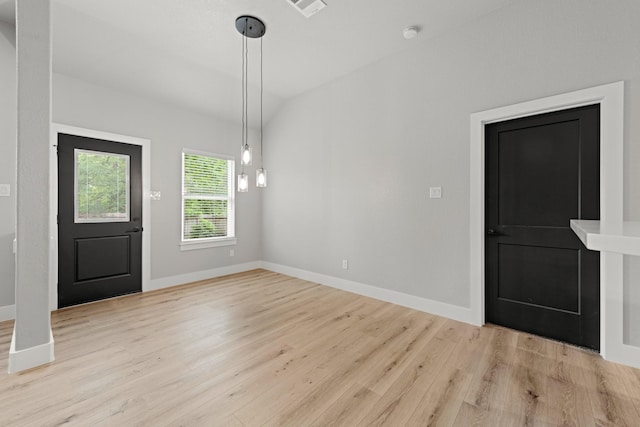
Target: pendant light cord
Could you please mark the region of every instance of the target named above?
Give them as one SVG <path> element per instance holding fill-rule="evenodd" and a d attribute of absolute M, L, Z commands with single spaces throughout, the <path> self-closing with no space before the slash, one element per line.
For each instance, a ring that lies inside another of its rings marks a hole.
<path fill-rule="evenodd" d="M 247 43 L 248 36 L 244 33 L 244 51 L 245 81 L 245 88 L 244 92 L 245 96 L 245 119 L 246 117 L 245 126 L 245 148 L 248 144 L 249 134 L 249 127 L 248 106 L 249 102 L 248 91 L 248 67 L 249 69 L 248 60 L 248 41 Z M 247 17 L 246 24 L 246 28 L 249 28 L 248 19 Z"/>
<path fill-rule="evenodd" d="M 242 46 L 241 50 L 242 58 L 242 133 L 241 150 L 244 149 L 245 143 L 245 104 L 246 106 L 245 97 L 245 81 L 246 77 L 245 74 L 246 70 L 245 63 L 245 47 L 246 37 L 243 31 L 242 36 Z M 244 173 L 244 165 L 242 165 L 242 173 Z"/>
<path fill-rule="evenodd" d="M 263 36 L 260 39 L 260 165 L 263 169 Z"/>

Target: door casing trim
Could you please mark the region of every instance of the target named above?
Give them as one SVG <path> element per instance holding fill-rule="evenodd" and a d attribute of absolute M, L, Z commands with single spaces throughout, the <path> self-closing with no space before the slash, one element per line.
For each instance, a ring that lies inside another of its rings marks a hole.
<path fill-rule="evenodd" d="M 600 134 L 600 187 L 601 195 L 600 208 L 601 222 L 618 223 L 623 222 L 623 150 L 624 128 L 624 81 L 613 83 L 512 105 L 471 114 L 470 122 L 470 300 L 473 323 L 479 325 L 485 324 L 485 270 L 484 265 L 485 175 L 485 140 L 484 129 L 486 124 L 588 105 L 600 104 L 601 129 Z M 601 294 L 601 355 L 609 360 L 634 366 L 640 365 L 640 348 L 624 344 L 623 331 L 624 327 L 623 320 L 624 303 L 623 298 L 623 255 L 602 251 L 600 280 Z"/>
<path fill-rule="evenodd" d="M 58 277 L 58 228 L 57 223 L 58 201 L 58 177 L 57 146 L 58 134 L 62 133 L 79 136 L 137 145 L 142 147 L 142 207 L 143 211 L 142 220 L 143 231 L 142 246 L 142 291 L 148 290 L 150 285 L 150 246 L 150 234 L 151 230 L 150 219 L 150 152 L 151 140 L 100 131 L 55 123 L 51 124 L 50 164 L 50 252 L 49 291 L 50 311 L 58 309 L 58 291 L 57 287 Z"/>

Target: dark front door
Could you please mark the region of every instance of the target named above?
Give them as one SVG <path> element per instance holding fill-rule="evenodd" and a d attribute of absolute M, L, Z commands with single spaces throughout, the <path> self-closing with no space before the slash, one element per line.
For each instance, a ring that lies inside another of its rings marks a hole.
<path fill-rule="evenodd" d="M 599 320 L 600 293 L 599 276 L 599 253 L 587 250 L 570 228 L 569 219 L 599 219 L 599 104 L 493 124 L 486 126 L 486 213 L 485 257 L 486 261 L 486 318 L 489 322 L 598 350 L 600 341 Z"/>
<path fill-rule="evenodd" d="M 65 134 L 58 134 L 58 237 L 59 244 L 58 283 L 58 304 L 62 307 L 141 291 L 142 209 L 141 151 L 139 146 Z"/>

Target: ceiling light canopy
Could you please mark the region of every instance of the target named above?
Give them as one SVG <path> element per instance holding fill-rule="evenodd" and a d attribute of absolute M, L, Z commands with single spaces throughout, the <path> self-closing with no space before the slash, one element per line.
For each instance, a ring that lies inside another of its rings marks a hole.
<path fill-rule="evenodd" d="M 243 36 L 251 38 L 260 38 L 264 35 L 266 31 L 266 27 L 262 20 L 258 18 L 248 15 L 244 15 L 237 18 L 235 24 L 236 28 Z"/>

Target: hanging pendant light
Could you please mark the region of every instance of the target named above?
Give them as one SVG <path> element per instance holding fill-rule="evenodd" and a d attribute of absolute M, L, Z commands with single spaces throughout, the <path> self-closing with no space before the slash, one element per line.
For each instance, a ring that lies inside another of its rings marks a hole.
<path fill-rule="evenodd" d="M 252 16 L 245 15 L 237 18 L 235 25 L 238 32 L 243 36 L 242 39 L 242 138 L 240 162 L 242 166 L 242 170 L 238 177 L 238 192 L 247 192 L 249 185 L 248 175 L 244 172 L 244 166 L 252 165 L 252 149 L 248 143 L 249 126 L 248 113 L 248 38 L 262 38 L 265 32 L 266 28 L 263 22 L 259 19 Z M 261 44 L 261 97 L 260 101 L 261 119 L 261 145 L 262 143 L 262 41 Z M 265 184 L 257 186 L 266 186 L 266 172 L 264 178 L 256 181 Z"/>
<path fill-rule="evenodd" d="M 262 37 L 260 40 L 260 167 L 256 172 L 256 186 L 262 188 L 267 187 L 267 172 L 263 166 L 263 59 L 263 50 Z"/>
<path fill-rule="evenodd" d="M 246 144 L 242 147 L 241 152 L 241 165 L 251 165 L 252 163 L 252 148 L 247 144 Z"/>
<path fill-rule="evenodd" d="M 242 173 L 238 175 L 238 192 L 248 192 L 249 184 L 249 176 L 243 171 Z"/>
<path fill-rule="evenodd" d="M 256 186 L 259 187 L 266 187 L 267 185 L 267 171 L 263 168 L 261 168 L 256 171 Z"/>

